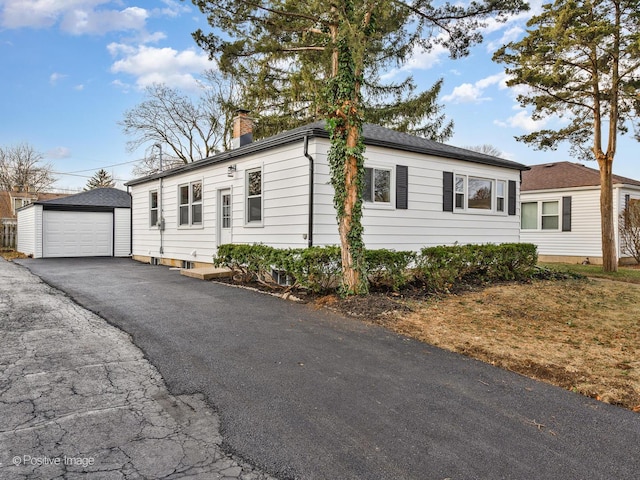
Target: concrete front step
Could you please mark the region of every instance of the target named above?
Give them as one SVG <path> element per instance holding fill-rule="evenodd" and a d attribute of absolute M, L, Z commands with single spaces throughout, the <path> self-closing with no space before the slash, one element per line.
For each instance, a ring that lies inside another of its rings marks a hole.
<path fill-rule="evenodd" d="M 191 269 L 181 269 L 180 271 L 181 275 L 185 275 L 186 276 L 203 280 L 210 280 L 216 278 L 220 278 L 231 277 L 233 274 L 232 270 L 225 268 L 212 267 L 202 267 Z"/>

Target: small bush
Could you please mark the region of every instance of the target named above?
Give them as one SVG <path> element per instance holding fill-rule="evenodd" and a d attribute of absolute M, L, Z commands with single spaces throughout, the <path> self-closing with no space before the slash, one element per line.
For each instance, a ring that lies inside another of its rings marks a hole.
<path fill-rule="evenodd" d="M 416 261 L 416 253 L 409 251 L 397 251 L 385 249 L 365 250 L 365 258 L 368 280 L 373 288 L 384 289 L 390 289 L 397 291 L 406 286 L 412 279 L 412 275 L 410 271 L 410 266 Z"/>
<path fill-rule="evenodd" d="M 295 279 L 295 285 L 306 288 L 316 293 L 327 291 L 338 287 L 342 272 L 341 251 L 336 245 L 327 247 L 313 247 L 301 249 L 278 250 L 272 258 L 275 267 L 284 271 Z"/>
<path fill-rule="evenodd" d="M 217 255 L 214 258 L 214 265 L 227 267 L 234 271 L 240 282 L 245 283 L 255 280 L 264 281 L 271 276 L 271 257 L 275 249 L 261 244 L 252 245 L 234 244 L 226 244 L 218 247 Z"/>
<path fill-rule="evenodd" d="M 621 245 L 623 253 L 629 254 L 640 264 L 640 200 L 630 200 L 629 205 L 622 211 L 619 217 L 619 230 L 621 241 Z"/>
<path fill-rule="evenodd" d="M 462 283 L 477 284 L 493 281 L 520 280 L 532 277 L 537 261 L 537 250 L 534 244 L 503 244 L 497 245 L 487 244 L 485 245 L 460 245 L 431 247 L 422 249 L 417 261 L 416 279 L 422 283 L 430 290 L 441 292 L 449 291 L 454 285 Z"/>

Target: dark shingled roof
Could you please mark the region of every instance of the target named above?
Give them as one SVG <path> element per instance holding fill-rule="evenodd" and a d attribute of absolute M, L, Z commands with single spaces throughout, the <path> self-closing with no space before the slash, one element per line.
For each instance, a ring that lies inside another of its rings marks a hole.
<path fill-rule="evenodd" d="M 377 146 L 453 159 L 458 159 L 481 164 L 497 166 L 518 170 L 526 170 L 530 167 L 516 162 L 445 144 L 371 124 L 366 124 L 362 127 L 366 146 Z M 319 121 L 287 131 L 249 144 L 237 149 L 229 150 L 189 164 L 149 176 L 132 180 L 125 185 L 133 185 L 139 184 L 162 177 L 172 176 L 183 172 L 204 167 L 213 164 L 232 160 L 239 157 L 290 143 L 302 141 L 306 137 L 329 138 L 324 121 Z"/>
<path fill-rule="evenodd" d="M 600 186 L 600 175 L 598 170 L 590 168 L 580 164 L 565 161 L 531 166 L 530 170 L 522 172 L 522 178 L 521 191 L 530 191 L 552 189 L 580 187 L 595 186 Z M 640 186 L 640 181 L 635 180 L 613 174 L 613 183 Z"/>
<path fill-rule="evenodd" d="M 99 188 L 60 198 L 44 201 L 38 201 L 33 203 L 51 206 L 57 205 L 64 206 L 97 207 L 131 208 L 131 197 L 128 192 L 114 188 Z"/>

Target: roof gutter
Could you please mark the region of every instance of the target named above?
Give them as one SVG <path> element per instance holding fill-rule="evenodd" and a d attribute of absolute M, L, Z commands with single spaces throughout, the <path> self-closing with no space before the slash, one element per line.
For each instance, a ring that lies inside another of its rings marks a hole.
<path fill-rule="evenodd" d="M 309 161 L 309 194 L 308 217 L 308 230 L 307 235 L 308 247 L 313 247 L 313 224 L 314 202 L 314 159 L 308 152 L 309 135 L 304 135 L 304 155 Z"/>

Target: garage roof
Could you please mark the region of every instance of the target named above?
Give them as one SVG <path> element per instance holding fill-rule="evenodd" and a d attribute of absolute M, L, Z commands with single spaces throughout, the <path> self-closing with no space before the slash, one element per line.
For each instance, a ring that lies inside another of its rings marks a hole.
<path fill-rule="evenodd" d="M 62 207 L 100 207 L 123 208 L 131 208 L 131 197 L 128 192 L 114 188 L 98 188 L 65 197 L 44 201 L 38 201 L 33 203 L 49 207 L 61 206 Z"/>

